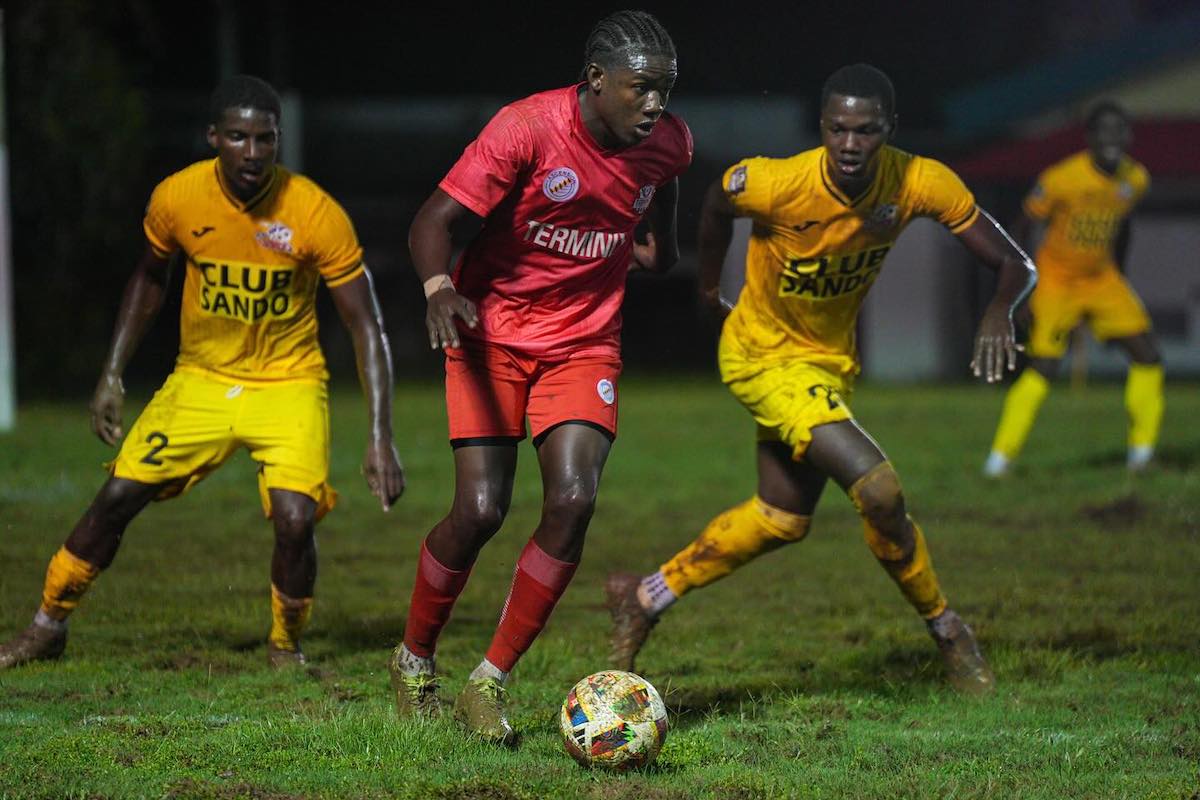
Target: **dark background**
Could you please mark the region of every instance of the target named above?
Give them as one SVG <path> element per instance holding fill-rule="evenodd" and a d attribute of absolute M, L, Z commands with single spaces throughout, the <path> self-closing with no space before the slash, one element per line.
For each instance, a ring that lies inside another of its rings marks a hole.
<path fill-rule="evenodd" d="M 344 204 L 357 224 L 384 306 L 399 378 L 438 374 L 440 360 L 423 348 L 423 299 L 407 258 L 404 236 L 413 212 L 497 104 L 573 81 L 582 67 L 584 42 L 593 23 L 617 7 L 562 3 L 432 4 L 416 11 L 392 3 L 190 2 L 27 0 L 5 6 L 6 95 L 12 184 L 18 383 L 21 398 L 90 392 L 108 341 L 122 286 L 141 247 L 140 213 L 153 185 L 167 174 L 209 154 L 203 142 L 207 94 L 218 80 L 237 71 L 258 74 L 305 102 L 304 169 Z M 1005 133 L 1003 124 L 962 136 L 944 131 L 949 96 L 1052 56 L 1081 52 L 1119 36 L 1131 25 L 1168 21 L 1194 4 L 1164 0 L 1013 0 L 1001 3 L 896 2 L 723 4 L 719 10 L 692 3 L 646 3 L 670 31 L 678 48 L 680 77 L 674 97 L 791 97 L 812 118 L 820 85 L 830 71 L 848 62 L 869 61 L 888 72 L 896 85 L 901 124 L 897 145 L 947 159 Z M 693 273 L 686 266 L 673 278 L 632 280 L 626 309 L 625 358 L 633 368 L 704 368 L 712 363 L 713 327 L 695 308 Z M 366 102 L 419 108 L 454 98 L 480 98 L 478 116 L 453 135 L 374 136 L 341 121 Z M 133 383 L 153 384 L 169 370 L 177 340 L 177 301 L 168 305 L 128 371 Z M 725 164 L 698 160 L 683 181 L 680 234 L 686 248 L 694 236 L 699 194 Z M 352 352 L 325 299 L 322 336 L 336 379 L 353 380 Z M 1001 218 L 1015 207 L 1015 187 L 972 187 Z"/>

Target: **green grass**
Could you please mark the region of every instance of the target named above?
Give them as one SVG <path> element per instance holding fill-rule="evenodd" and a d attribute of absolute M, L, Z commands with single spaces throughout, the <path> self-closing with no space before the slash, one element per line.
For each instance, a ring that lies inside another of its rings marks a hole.
<path fill-rule="evenodd" d="M 849 501 L 828 490 L 809 538 L 683 600 L 656 631 L 639 664 L 673 708 L 673 730 L 655 767 L 618 777 L 582 771 L 563 752 L 555 723 L 562 696 L 578 678 L 605 665 L 607 618 L 599 588 L 609 568 L 651 569 L 688 541 L 717 512 L 746 498 L 753 489 L 752 424 L 713 378 L 624 381 L 621 434 L 610 460 L 582 567 L 545 633 L 513 674 L 513 720 L 526 737 L 518 752 L 503 752 L 466 740 L 447 722 L 415 727 L 394 719 L 384 662 L 403 625 L 418 543 L 449 503 L 453 482 L 439 387 L 401 387 L 396 398 L 398 438 L 410 489 L 390 515 L 381 514 L 357 474 L 365 427 L 362 399 L 352 390 L 334 393 L 334 480 L 344 500 L 319 530 L 321 567 L 316 614 L 305 645 L 315 667 L 305 674 L 276 674 L 264 667 L 271 534 L 259 510 L 252 464 L 242 454 L 180 500 L 153 506 L 133 523 L 115 565 L 97 582 L 73 620 L 70 646 L 63 660 L 0 673 L 0 797 L 182 797 L 711 798 L 803 797 L 1196 798 L 1200 792 L 1200 591 L 1200 393 L 1195 385 L 1170 385 L 1160 468 L 1132 480 L 1124 474 L 1122 390 L 1114 384 L 1052 394 L 1015 477 L 989 484 L 977 475 L 1001 404 L 1001 391 L 979 387 L 860 387 L 855 412 L 893 456 L 952 603 L 973 623 L 998 675 L 999 691 L 983 701 L 958 698 L 943 686 L 933 645 L 865 546 Z M 23 407 L 18 432 L 0 437 L 0 636 L 19 631 L 36 607 L 46 562 L 98 487 L 107 450 L 87 434 L 84 404 Z M 439 659 L 450 692 L 456 691 L 489 642 L 516 555 L 536 522 L 541 493 L 532 449 L 524 445 L 511 517 L 484 553 L 443 638 Z"/>

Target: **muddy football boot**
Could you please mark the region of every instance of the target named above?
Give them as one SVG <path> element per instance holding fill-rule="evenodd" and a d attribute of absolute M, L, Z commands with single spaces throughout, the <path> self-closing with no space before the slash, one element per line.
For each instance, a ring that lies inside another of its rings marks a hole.
<path fill-rule="evenodd" d="M 401 668 L 399 660 L 402 646 L 398 646 L 393 652 L 388 664 L 391 686 L 395 695 L 396 709 L 400 718 L 409 719 L 427 720 L 439 716 L 442 709 L 438 691 L 440 679 L 431 673 L 406 674 Z"/>
<path fill-rule="evenodd" d="M 454 718 L 462 727 L 487 742 L 505 746 L 516 746 L 518 736 L 506 718 L 507 692 L 499 681 L 491 677 L 469 680 L 455 701 Z"/>
<path fill-rule="evenodd" d="M 66 628 L 56 629 L 32 623 L 15 637 L 0 646 L 0 669 L 6 669 L 38 660 L 50 660 L 58 658 L 64 652 L 67 638 Z"/>
<path fill-rule="evenodd" d="M 610 573 L 605 584 L 605 604 L 612 617 L 613 625 L 610 637 L 610 661 L 613 668 L 630 672 L 634 671 L 636 657 L 658 620 L 647 612 L 641 605 L 636 594 L 642 578 L 630 573 Z"/>
<path fill-rule="evenodd" d="M 949 682 L 959 692 L 972 695 L 985 695 L 995 690 L 995 677 L 990 667 L 980 651 L 972 630 L 966 623 L 959 620 L 958 629 L 948 636 L 933 636 L 940 652 Z"/>
<path fill-rule="evenodd" d="M 270 667 L 280 670 L 305 666 L 307 661 L 302 651 L 298 646 L 293 650 L 280 647 L 268 640 L 267 647 L 267 661 Z"/>

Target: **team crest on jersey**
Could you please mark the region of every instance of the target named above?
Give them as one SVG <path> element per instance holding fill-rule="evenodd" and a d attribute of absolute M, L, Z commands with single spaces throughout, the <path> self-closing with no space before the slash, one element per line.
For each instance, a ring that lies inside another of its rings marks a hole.
<path fill-rule="evenodd" d="M 744 191 L 746 183 L 747 171 L 744 165 L 735 168 L 730 174 L 725 188 L 727 193 L 733 195 L 739 194 Z"/>
<path fill-rule="evenodd" d="M 639 190 L 638 194 L 633 203 L 633 209 L 638 214 L 644 214 L 651 202 L 655 192 L 655 187 L 652 185 L 646 185 Z"/>
<path fill-rule="evenodd" d="M 551 170 L 544 180 L 542 188 L 546 197 L 555 202 L 565 202 L 570 200 L 577 194 L 580 184 L 579 178 L 575 171 L 568 167 L 561 167 Z"/>
<path fill-rule="evenodd" d="M 262 247 L 279 252 L 293 253 L 292 244 L 293 233 L 291 229 L 279 222 L 262 222 L 263 230 L 257 233 L 255 237 L 258 244 Z"/>
<path fill-rule="evenodd" d="M 599 396 L 606 405 L 612 405 L 615 400 L 615 387 L 611 380 L 607 379 L 601 379 L 597 385 L 597 391 Z"/>
<path fill-rule="evenodd" d="M 1134 193 L 1132 185 L 1126 181 L 1122 181 L 1118 187 L 1118 196 L 1123 200 L 1127 200 L 1131 199 Z"/>
<path fill-rule="evenodd" d="M 876 230 L 884 230 L 892 227 L 898 222 L 898 206 L 895 204 L 887 204 L 877 207 L 869 214 L 864 223 L 866 227 Z"/>

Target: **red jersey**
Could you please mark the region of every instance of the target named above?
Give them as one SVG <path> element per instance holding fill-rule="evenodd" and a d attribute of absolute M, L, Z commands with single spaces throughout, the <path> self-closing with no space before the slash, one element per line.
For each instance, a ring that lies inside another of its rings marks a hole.
<path fill-rule="evenodd" d="M 619 355 L 620 312 L 635 230 L 657 189 L 679 175 L 692 161 L 692 138 L 684 121 L 664 112 L 648 138 L 626 149 L 602 149 L 582 123 L 577 85 L 536 94 L 504 107 L 494 116 L 438 186 L 485 221 L 483 229 L 465 250 L 453 273 L 456 291 L 476 303 L 480 315 L 477 329 L 460 328 L 464 339 L 504 345 L 533 356 L 555 358 L 569 354 Z"/>

